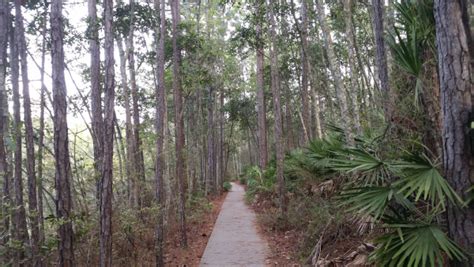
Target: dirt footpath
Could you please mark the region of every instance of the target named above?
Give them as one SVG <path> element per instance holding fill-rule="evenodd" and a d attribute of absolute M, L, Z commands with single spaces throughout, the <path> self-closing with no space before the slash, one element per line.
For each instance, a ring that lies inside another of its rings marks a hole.
<path fill-rule="evenodd" d="M 240 185 L 232 183 L 232 188 L 227 196 L 215 225 L 201 261 L 200 266 L 217 266 L 221 267 L 232 266 L 265 266 L 265 261 L 268 250 L 268 245 L 258 233 L 256 227 L 256 217 L 253 211 L 249 209 L 244 202 L 244 188 Z"/>

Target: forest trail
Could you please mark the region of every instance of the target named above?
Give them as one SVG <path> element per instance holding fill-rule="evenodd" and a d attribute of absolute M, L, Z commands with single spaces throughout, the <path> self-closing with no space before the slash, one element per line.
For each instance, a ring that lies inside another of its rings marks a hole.
<path fill-rule="evenodd" d="M 255 214 L 244 202 L 244 188 L 240 185 L 232 183 L 232 188 L 227 196 L 217 220 L 201 261 L 200 266 L 265 266 L 265 261 L 268 250 L 267 244 L 257 231 Z"/>

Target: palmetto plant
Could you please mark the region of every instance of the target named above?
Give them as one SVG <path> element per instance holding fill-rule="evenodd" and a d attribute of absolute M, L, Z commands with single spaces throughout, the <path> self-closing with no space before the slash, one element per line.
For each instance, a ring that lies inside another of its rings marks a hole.
<path fill-rule="evenodd" d="M 325 168 L 318 173 L 338 173 L 348 176 L 346 185 L 339 197 L 342 206 L 346 206 L 348 211 L 356 213 L 362 216 L 370 216 L 379 222 L 386 231 L 375 240 L 377 248 L 370 258 L 381 266 L 442 266 L 447 258 L 460 260 L 465 259 L 463 251 L 452 241 L 448 238 L 439 219 L 447 204 L 456 205 L 461 207 L 465 204 L 443 177 L 438 170 L 438 166 L 423 154 L 404 152 L 402 157 L 390 158 L 379 156 L 377 150 L 378 143 L 375 139 L 370 142 L 365 138 L 360 138 L 355 148 L 339 143 L 343 140 L 334 135 L 324 140 L 314 141 L 307 151 L 307 157 L 313 161 L 312 165 Z M 339 145 L 329 145 L 335 142 Z"/>

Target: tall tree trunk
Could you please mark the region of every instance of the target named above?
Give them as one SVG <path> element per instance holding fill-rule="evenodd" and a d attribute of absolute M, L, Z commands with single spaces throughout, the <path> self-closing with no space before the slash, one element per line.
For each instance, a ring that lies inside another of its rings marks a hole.
<path fill-rule="evenodd" d="M 443 117 L 443 155 L 444 173 L 448 181 L 460 196 L 464 196 L 474 181 L 474 157 L 472 153 L 474 149 L 472 136 L 473 107 L 474 87 L 472 83 L 473 71 L 470 61 L 472 56 L 469 46 L 471 39 L 465 8 L 460 1 L 442 0 L 435 0 L 436 37 L 437 42 L 442 111 Z M 473 253 L 474 243 L 474 209 L 472 205 L 462 208 L 450 205 L 447 210 L 449 234 L 457 243 L 466 249 L 469 253 Z M 474 262 L 472 258 L 467 265 L 472 266 Z M 459 263 L 454 266 L 466 266 Z"/>
<path fill-rule="evenodd" d="M 266 169 L 268 161 L 267 134 L 266 111 L 265 98 L 264 75 L 264 42 L 262 34 L 262 11 L 264 7 L 260 5 L 262 5 L 262 1 L 256 1 L 256 11 L 258 22 L 257 20 L 256 31 L 257 44 L 256 55 L 256 69 L 257 101 L 258 130 L 259 152 L 259 163 L 261 170 Z"/>
<path fill-rule="evenodd" d="M 99 23 L 97 17 L 97 0 L 88 0 L 88 7 L 89 39 L 90 61 L 91 98 L 92 119 L 93 146 L 94 158 L 95 180 L 97 184 L 96 188 L 97 192 L 97 205 L 100 206 L 100 187 L 101 167 L 103 155 L 103 143 L 104 139 L 103 130 L 103 119 L 102 100 L 100 84 L 100 54 L 99 31 Z"/>
<path fill-rule="evenodd" d="M 56 203 L 57 218 L 65 222 L 60 224 L 58 233 L 59 239 L 58 249 L 59 253 L 59 266 L 74 266 L 73 234 L 72 221 L 71 175 L 69 154 L 68 139 L 67 112 L 67 97 L 64 70 L 64 52 L 63 47 L 64 33 L 62 11 L 62 0 L 52 0 L 51 7 L 51 46 L 52 68 L 53 101 L 54 109 L 54 143 L 55 167 L 56 171 L 55 176 L 55 181 L 57 198 Z"/>
<path fill-rule="evenodd" d="M 207 130 L 207 167 L 208 169 L 207 174 L 205 191 L 206 195 L 209 194 L 215 194 L 216 192 L 215 173 L 216 175 L 215 168 L 215 160 L 214 162 L 215 146 L 214 115 L 214 92 L 212 84 L 208 89 L 207 117 L 207 121 L 208 125 Z"/>
<path fill-rule="evenodd" d="M 141 192 L 141 185 L 145 178 L 145 169 L 144 164 L 143 151 L 140 136 L 140 123 L 138 99 L 138 89 L 136 81 L 135 61 L 134 48 L 134 22 L 135 18 L 134 14 L 135 4 L 134 0 L 130 0 L 130 24 L 129 35 L 127 39 L 127 47 L 128 63 L 132 101 L 133 115 L 133 136 L 134 148 L 135 150 L 133 155 L 134 159 L 134 177 L 136 185 L 135 184 L 137 193 L 136 198 L 136 204 L 141 207 L 141 200 L 140 195 L 144 192 Z"/>
<path fill-rule="evenodd" d="M 116 40 L 119 53 L 120 63 L 121 85 L 123 92 L 124 97 L 125 119 L 125 135 L 127 151 L 126 158 L 126 169 L 127 179 L 131 185 L 129 203 L 131 207 L 138 207 L 138 188 L 136 183 L 135 160 L 135 144 L 133 136 L 132 118 L 131 114 L 130 99 L 130 90 L 128 86 L 126 67 L 126 55 L 125 51 L 123 47 L 123 42 L 120 38 Z"/>
<path fill-rule="evenodd" d="M 376 68 L 378 76 L 376 79 L 376 82 L 381 90 L 382 98 L 382 103 L 384 110 L 387 123 L 390 123 L 391 118 L 392 114 L 392 101 L 390 101 L 390 92 L 388 72 L 387 59 L 384 37 L 384 0 L 372 0 L 373 14 L 373 27 L 375 40 L 376 52 Z"/>
<path fill-rule="evenodd" d="M 268 13 L 267 15 L 270 23 L 269 31 L 269 35 L 271 39 L 270 55 L 271 63 L 272 89 L 274 116 L 274 134 L 276 154 L 276 175 L 278 183 L 279 207 L 282 214 L 286 214 L 286 189 L 283 170 L 284 166 L 284 147 L 282 128 L 282 118 L 280 100 L 280 84 L 278 54 L 278 50 L 276 42 L 276 26 L 274 12 L 274 8 L 271 0 L 267 0 L 266 2 Z"/>
<path fill-rule="evenodd" d="M 180 73 L 181 63 L 181 50 L 178 41 L 180 33 L 178 28 L 180 23 L 180 13 L 179 0 L 171 0 L 172 20 L 172 35 L 173 57 L 173 91 L 175 110 L 175 133 L 176 169 L 176 176 L 178 187 L 178 208 L 180 228 L 180 243 L 182 247 L 187 247 L 187 240 L 185 216 L 185 180 L 186 182 L 185 145 L 184 124 L 183 117 L 181 79 Z"/>
<path fill-rule="evenodd" d="M 224 130 L 225 124 L 224 103 L 224 87 L 222 86 L 220 94 L 220 100 L 219 111 L 220 115 L 219 126 L 219 146 L 218 153 L 219 163 L 218 184 L 218 188 L 221 193 L 225 176 L 224 157 L 224 146 L 225 138 L 224 134 L 225 128 Z"/>
<path fill-rule="evenodd" d="M 42 31 L 43 38 L 42 43 L 41 69 L 40 80 L 41 84 L 40 97 L 40 113 L 39 126 L 38 149 L 38 164 L 38 208 L 40 242 L 40 246 L 42 246 L 44 242 L 45 238 L 44 231 L 44 220 L 43 197 L 43 168 L 44 138 L 45 120 L 46 92 L 45 77 L 46 51 L 47 27 L 48 5 L 44 2 L 44 9 Z"/>
<path fill-rule="evenodd" d="M 105 45 L 104 49 L 105 57 L 105 85 L 104 90 L 105 94 L 104 111 L 104 154 L 102 168 L 100 216 L 100 266 L 104 267 L 108 267 L 112 266 L 112 191 L 113 169 L 114 135 L 114 118 L 115 84 L 114 50 L 113 11 L 113 0 L 104 0 Z"/>
<path fill-rule="evenodd" d="M 15 0 L 15 27 L 18 31 L 19 51 L 21 62 L 22 85 L 23 89 L 23 108 L 26 143 L 26 164 L 28 187 L 28 200 L 29 216 L 31 235 L 31 246 L 32 260 L 31 264 L 34 266 L 40 266 L 39 255 L 39 229 L 37 199 L 37 190 L 35 166 L 35 152 L 33 134 L 33 127 L 31 113 L 31 102 L 29 92 L 29 82 L 27 58 L 25 34 L 23 21 L 23 17 L 21 9 L 21 0 Z"/>
<path fill-rule="evenodd" d="M 160 23 L 155 31 L 156 41 L 156 75 L 157 79 L 155 95 L 156 99 L 156 120 L 155 124 L 156 130 L 156 151 L 155 178 L 156 186 L 155 191 L 157 203 L 160 207 L 156 228 L 156 245 L 155 247 L 156 267 L 164 267 L 164 230 L 163 226 L 164 218 L 164 183 L 163 174 L 166 167 L 164 154 L 165 128 L 165 107 L 166 103 L 165 72 L 165 39 L 166 33 L 165 0 L 154 0 L 154 7 L 156 12 L 160 12 Z"/>
<path fill-rule="evenodd" d="M 113 0 L 104 0 L 105 45 L 104 49 L 105 59 L 105 85 L 104 90 L 105 94 L 104 109 L 104 149 L 102 170 L 100 218 L 100 266 L 104 267 L 108 267 L 112 266 L 112 203 L 113 157 L 114 116 L 115 86 L 114 62 L 113 11 Z"/>
<path fill-rule="evenodd" d="M 358 95 L 357 90 L 358 90 L 355 65 L 356 67 L 355 48 L 355 42 L 353 30 L 353 20 L 352 16 L 353 10 L 353 1 L 351 0 L 344 1 L 345 27 L 346 38 L 348 41 L 348 51 L 349 55 L 348 60 L 348 74 L 350 82 L 350 88 L 347 90 L 351 99 L 351 102 L 353 110 L 353 125 L 357 133 L 361 135 L 362 131 L 360 121 L 360 117 Z"/>
<path fill-rule="evenodd" d="M 338 65 L 330 32 L 326 22 L 326 16 L 322 5 L 320 0 L 315 0 L 316 5 L 317 9 L 317 15 L 323 34 L 324 41 L 328 58 L 328 63 L 334 83 L 337 98 L 339 103 L 338 104 L 342 121 L 342 126 L 344 129 L 345 137 L 349 144 L 353 144 L 353 135 L 351 129 L 351 117 L 349 113 L 345 90 L 341 79 L 342 75 L 340 70 L 340 66 Z"/>
<path fill-rule="evenodd" d="M 26 215 L 23 198 L 22 164 L 22 145 L 21 122 L 20 103 L 19 80 L 19 55 L 20 43 L 19 36 L 20 34 L 19 29 L 16 24 L 14 29 L 11 33 L 11 58 L 10 62 L 11 66 L 11 75 L 13 96 L 14 130 L 15 139 L 14 162 L 14 181 L 13 186 L 15 211 L 14 209 L 13 232 L 13 236 L 15 240 L 21 244 L 21 248 L 15 252 L 15 262 L 22 262 L 24 259 L 24 251 L 28 245 L 28 234 L 26 220 Z"/>
<path fill-rule="evenodd" d="M 1 200 L 0 204 L 2 205 L 1 210 L 2 220 L 0 223 L 0 234 L 1 236 L 0 245 L 4 247 L 8 242 L 8 236 L 10 225 L 10 219 L 8 208 L 10 204 L 10 181 L 9 168 L 7 160 L 7 148 L 5 142 L 6 133 L 8 130 L 8 103 L 6 87 L 7 50 L 8 40 L 9 18 L 10 11 L 7 1 L 0 1 L 0 178 L 3 182 Z M 9 258 L 8 251 L 5 251 L 5 253 L 0 261 L 0 264 L 7 265 Z"/>
<path fill-rule="evenodd" d="M 309 100 L 310 98 L 308 90 L 309 90 L 309 85 L 310 65 L 308 54 L 308 32 L 307 5 L 306 0 L 302 0 L 301 5 L 301 38 L 302 44 L 301 51 L 302 80 L 300 94 L 301 94 L 302 112 L 301 110 L 302 118 L 303 129 L 306 129 L 304 133 L 305 145 L 312 138 L 311 127 Z"/>

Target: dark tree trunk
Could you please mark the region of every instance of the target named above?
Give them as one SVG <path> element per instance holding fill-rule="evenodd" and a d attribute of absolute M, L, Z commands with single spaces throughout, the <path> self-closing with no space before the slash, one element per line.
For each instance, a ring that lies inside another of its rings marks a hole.
<path fill-rule="evenodd" d="M 21 122 L 20 103 L 19 80 L 19 66 L 20 32 L 16 24 L 14 29 L 11 33 L 11 51 L 10 56 L 12 89 L 13 93 L 13 120 L 15 144 L 14 157 L 14 179 L 13 183 L 14 201 L 15 209 L 13 223 L 13 238 L 21 244 L 21 248 L 15 252 L 15 262 L 22 262 L 25 256 L 24 251 L 28 245 L 28 235 L 26 219 L 26 215 L 23 198 L 22 164 L 22 143 Z"/>
<path fill-rule="evenodd" d="M 262 14 L 263 6 L 261 1 L 256 1 L 256 12 L 258 21 L 256 27 L 257 40 L 256 59 L 256 68 L 257 101 L 258 136 L 259 154 L 259 163 L 261 170 L 266 169 L 268 161 L 267 135 L 266 112 L 265 98 L 264 75 L 264 47 L 263 49 L 264 42 L 262 34 Z"/>
<path fill-rule="evenodd" d="M 156 12 L 160 12 L 160 22 L 155 32 L 156 44 L 156 75 L 157 79 L 155 95 L 156 99 L 156 120 L 155 124 L 156 130 L 156 155 L 155 176 L 156 188 L 155 186 L 156 201 L 160 208 L 156 228 L 156 245 L 155 249 L 156 265 L 158 267 L 164 267 L 164 231 L 163 227 L 164 217 L 164 206 L 165 202 L 164 193 L 164 181 L 163 177 L 165 165 L 164 149 L 165 131 L 165 108 L 166 102 L 165 98 L 166 94 L 165 83 L 165 39 L 166 33 L 165 0 L 154 0 L 154 7 Z"/>
<path fill-rule="evenodd" d="M 185 187 L 186 177 L 185 150 L 185 141 L 183 116 L 181 82 L 180 70 L 181 66 L 181 52 L 178 41 L 180 33 L 178 28 L 180 23 L 180 15 L 179 0 L 171 0 L 172 26 L 172 35 L 173 57 L 173 91 L 175 110 L 175 133 L 176 169 L 176 176 L 178 187 L 178 208 L 180 228 L 181 237 L 180 240 L 181 247 L 187 247 L 186 223 L 185 220 Z"/>
<path fill-rule="evenodd" d="M 136 185 L 135 184 L 137 193 L 136 198 L 136 204 L 141 207 L 141 199 L 140 195 L 142 194 L 141 190 L 142 186 L 141 185 L 145 179 L 145 169 L 144 164 L 143 151 L 140 136 L 140 123 L 139 108 L 138 89 L 136 81 L 135 58 L 134 45 L 134 21 L 135 17 L 134 14 L 135 4 L 134 0 L 130 0 L 130 30 L 129 35 L 127 41 L 127 53 L 128 57 L 130 82 L 132 101 L 133 117 L 133 136 L 134 148 L 135 150 L 133 155 L 134 159 L 134 177 Z"/>
<path fill-rule="evenodd" d="M 89 29 L 89 39 L 90 61 L 91 98 L 92 119 L 93 146 L 94 158 L 95 180 L 97 184 L 96 191 L 97 189 L 97 200 L 98 208 L 100 205 L 100 183 L 101 169 L 103 154 L 103 143 L 104 139 L 103 130 L 103 119 L 102 100 L 100 84 L 100 55 L 99 30 L 99 23 L 97 17 L 97 0 L 89 0 L 88 5 L 89 19 L 88 17 Z"/>
<path fill-rule="evenodd" d="M 9 241 L 8 236 L 10 225 L 10 216 L 8 216 L 9 211 L 7 207 L 10 205 L 10 191 L 9 187 L 10 181 L 9 168 L 7 160 L 7 149 L 5 143 L 6 132 L 8 131 L 8 102 L 6 88 L 7 49 L 8 41 L 9 17 L 10 13 L 8 3 L 7 1 L 0 1 L 0 178 L 3 182 L 3 185 L 0 204 L 2 205 L 1 209 L 2 219 L 0 223 L 0 236 L 1 234 L 0 246 L 5 246 Z M 8 251 L 5 251 L 5 253 L 0 261 L 0 264 L 7 265 L 9 258 Z"/>
<path fill-rule="evenodd" d="M 206 195 L 211 194 L 215 194 L 216 192 L 215 173 L 216 175 L 215 168 L 215 163 L 214 159 L 215 149 L 215 144 L 214 139 L 215 141 L 214 120 L 214 91 L 212 86 L 209 86 L 208 94 L 207 113 L 207 166 L 208 170 L 207 173 L 205 191 Z"/>
<path fill-rule="evenodd" d="M 301 4 L 301 16 L 302 20 L 301 25 L 301 36 L 302 46 L 301 51 L 302 80 L 300 94 L 301 94 L 302 112 L 301 110 L 302 117 L 302 121 L 304 133 L 305 144 L 309 142 L 312 137 L 311 129 L 312 129 L 310 121 L 311 115 L 310 116 L 309 97 L 309 83 L 310 67 L 307 52 L 308 54 L 308 34 L 307 5 L 306 0 L 303 0 Z"/>
<path fill-rule="evenodd" d="M 274 12 L 274 8 L 271 0 L 267 0 L 267 15 L 270 23 L 269 32 L 271 40 L 270 56 L 271 62 L 271 72 L 272 80 L 271 78 L 273 101 L 274 116 L 275 120 L 274 125 L 275 130 L 274 134 L 276 154 L 276 175 L 278 183 L 279 207 L 282 214 L 286 214 L 286 189 L 283 170 L 284 164 L 284 145 L 282 127 L 282 115 L 280 101 L 280 80 L 278 66 L 279 66 L 278 59 L 278 52 L 276 40 L 276 26 Z"/>
<path fill-rule="evenodd" d="M 472 56 L 469 51 L 470 33 L 466 19 L 466 10 L 461 1 L 443 0 L 435 0 L 436 37 L 437 42 L 442 111 L 443 117 L 443 157 L 444 173 L 446 178 L 459 195 L 464 196 L 474 181 L 474 169 L 473 142 L 469 137 L 468 130 L 472 135 L 473 105 L 474 87 L 472 83 L 473 71 L 470 61 Z M 463 209 L 450 205 L 447 210 L 449 234 L 453 239 L 470 253 L 474 251 L 474 209 L 471 204 Z M 456 266 L 472 266 L 474 262 L 471 257 L 470 263 L 455 263 Z"/>
<path fill-rule="evenodd" d="M 114 54 L 113 19 L 113 0 L 104 0 L 105 45 L 104 49 L 105 57 L 105 79 L 104 94 L 105 98 L 104 105 L 104 146 L 101 183 L 100 227 L 100 266 L 105 267 L 112 267 L 112 191 L 113 169 L 113 148 L 114 126 L 115 77 L 114 70 Z"/>
<path fill-rule="evenodd" d="M 31 102 L 29 92 L 29 83 L 27 58 L 25 34 L 20 0 L 15 0 L 15 26 L 18 30 L 19 46 L 19 52 L 21 60 L 22 88 L 23 86 L 23 108 L 26 143 L 26 164 L 28 187 L 28 198 L 29 218 L 31 234 L 31 246 L 32 260 L 31 264 L 34 266 L 40 266 L 39 255 L 39 225 L 38 218 L 37 195 L 37 190 L 35 166 L 35 152 L 33 134 L 33 127 L 31 113 Z"/>
<path fill-rule="evenodd" d="M 56 195 L 57 193 L 56 206 L 56 211 L 58 219 L 65 221 L 60 225 L 58 230 L 59 242 L 58 246 L 59 258 L 59 266 L 74 266 L 74 252 L 73 245 L 74 237 L 72 225 L 72 217 L 71 176 L 68 141 L 67 110 L 67 97 L 64 73 L 64 52 L 63 47 L 64 33 L 62 11 L 62 6 L 63 2 L 59 0 L 53 0 L 51 4 L 51 46 L 52 68 L 53 103 L 54 109 L 54 133 L 55 177 Z"/>
<path fill-rule="evenodd" d="M 392 110 L 390 98 L 390 92 L 388 72 L 387 59 L 384 37 L 384 0 L 372 0 L 373 14 L 373 26 L 375 42 L 376 50 L 376 66 L 378 75 L 377 79 L 377 84 L 378 84 L 382 94 L 382 103 L 384 110 L 387 123 L 389 123 L 391 119 L 392 114 Z"/>

